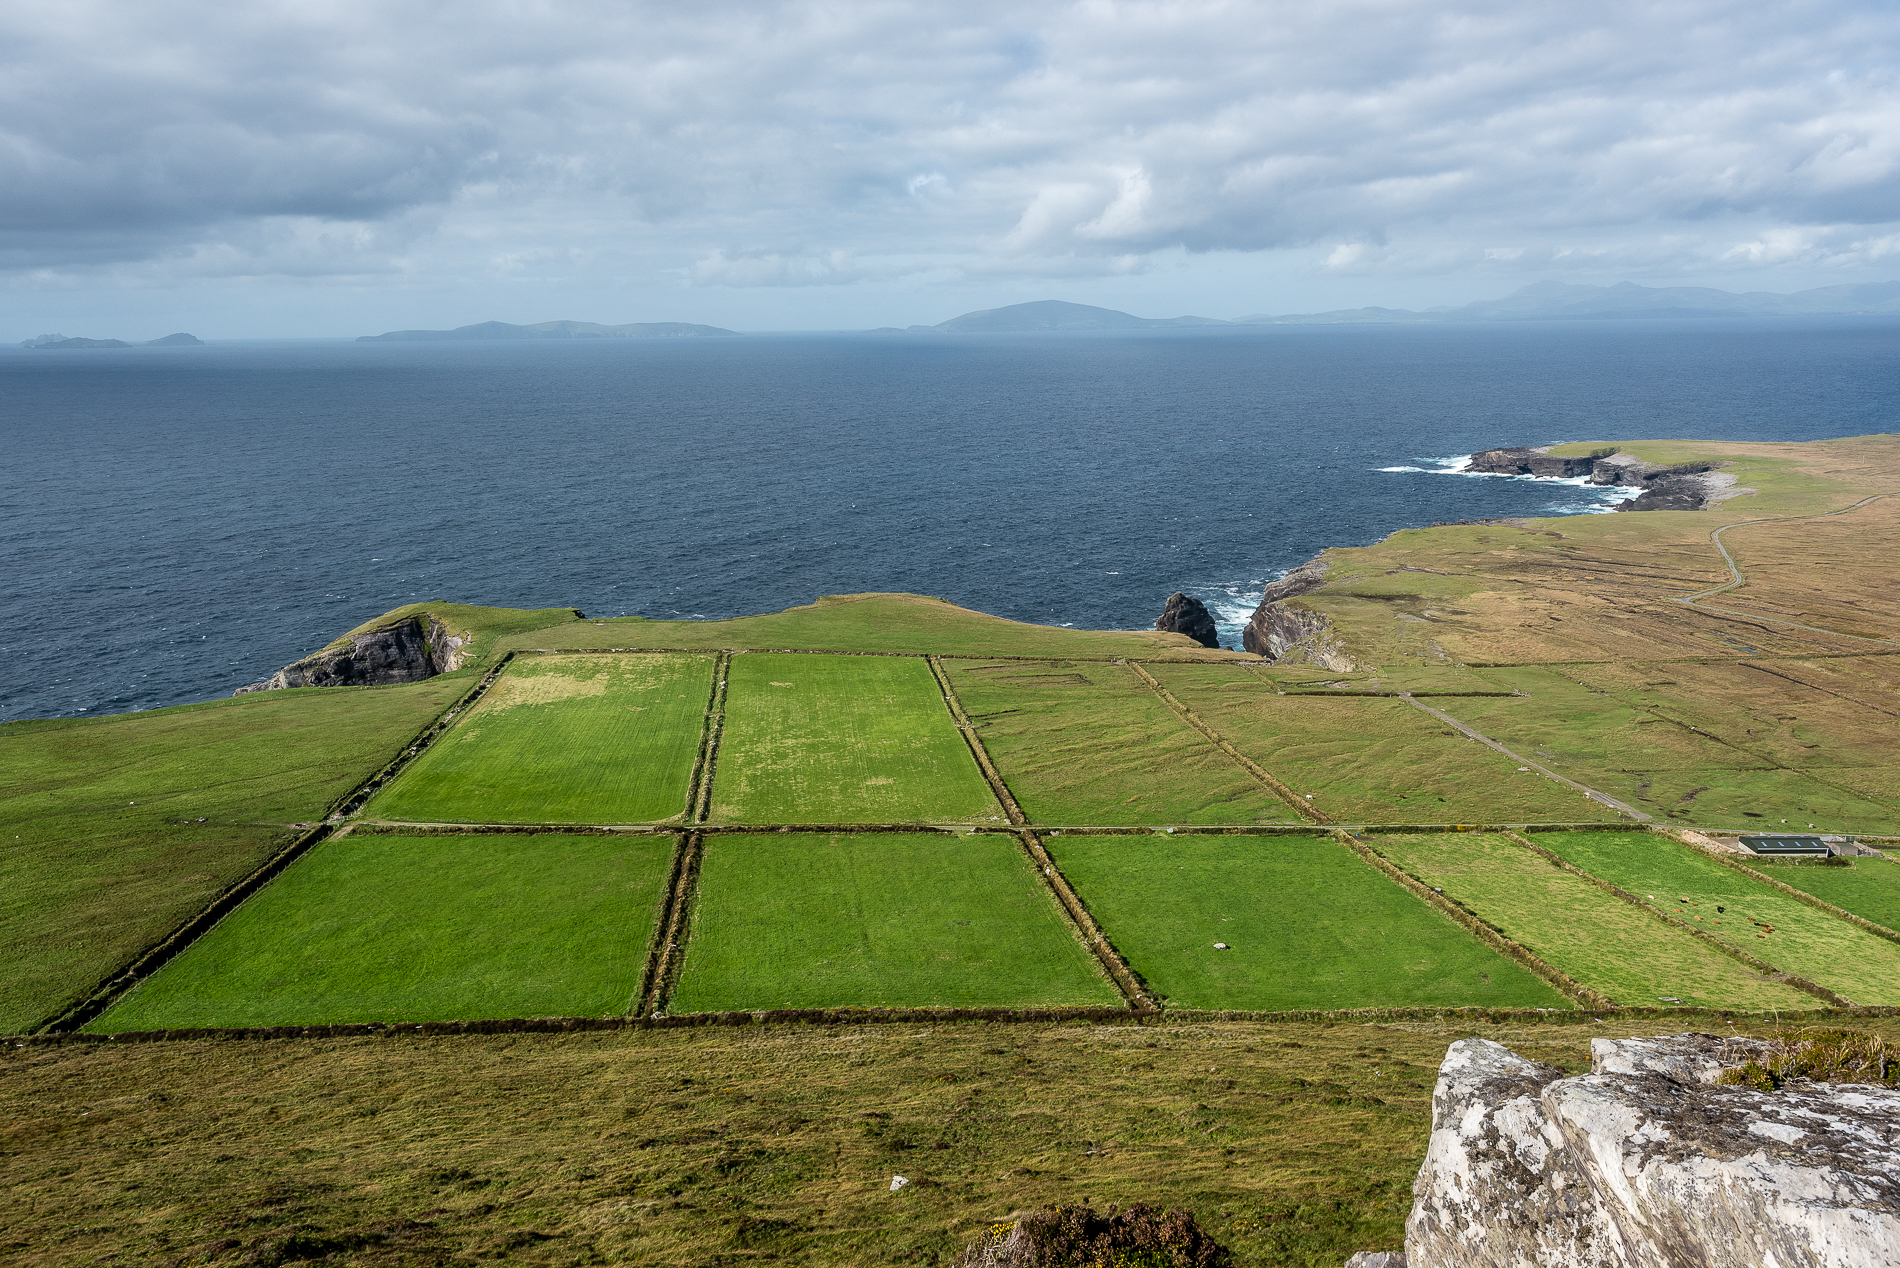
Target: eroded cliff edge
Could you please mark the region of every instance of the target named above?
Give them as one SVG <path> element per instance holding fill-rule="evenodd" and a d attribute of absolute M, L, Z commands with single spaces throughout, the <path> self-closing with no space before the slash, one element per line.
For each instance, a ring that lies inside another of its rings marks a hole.
<path fill-rule="evenodd" d="M 1641 488 L 1644 492 L 1614 508 L 1618 511 L 1671 510 L 1700 510 L 1741 492 L 1733 476 L 1717 470 L 1722 464 L 1714 461 L 1669 465 L 1652 463 L 1609 446 L 1582 456 L 1560 456 L 1550 453 L 1552 446 L 1490 449 L 1472 455 L 1467 470 L 1485 473 L 1585 480 L 1593 485 Z"/>
<path fill-rule="evenodd" d="M 432 603 L 401 607 L 364 623 L 317 652 L 286 665 L 270 677 L 237 689 L 233 694 L 300 687 L 373 686 L 416 682 L 475 663 L 478 637 L 492 637 L 513 627 L 527 628 L 586 618 L 575 608 L 515 610 Z"/>

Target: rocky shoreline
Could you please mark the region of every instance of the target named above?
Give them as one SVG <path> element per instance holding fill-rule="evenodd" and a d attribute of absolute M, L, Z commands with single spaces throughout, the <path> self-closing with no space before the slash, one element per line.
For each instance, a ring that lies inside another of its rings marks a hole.
<path fill-rule="evenodd" d="M 1464 470 L 1483 473 L 1585 481 L 1594 485 L 1642 489 L 1641 494 L 1616 506 L 1616 512 L 1661 510 L 1700 511 L 1726 498 L 1752 491 L 1738 487 L 1735 477 L 1719 470 L 1719 462 L 1702 462 L 1670 466 L 1651 463 L 1610 447 L 1582 456 L 1556 456 L 1549 451 L 1555 446 L 1495 448 L 1471 454 Z M 1285 577 L 1266 586 L 1261 601 L 1242 633 L 1243 648 L 1272 662 L 1295 655 L 1319 667 L 1340 673 L 1358 668 L 1343 648 L 1322 614 L 1292 601 L 1325 585 L 1327 566 L 1323 555 L 1290 571 Z M 1461 523 L 1484 524 L 1508 522 L 1480 520 Z"/>
<path fill-rule="evenodd" d="M 1610 448 L 1582 457 L 1554 456 L 1546 446 L 1498 448 L 1472 454 L 1465 470 L 1493 474 L 1584 480 L 1593 485 L 1641 488 L 1644 492 L 1614 508 L 1618 511 L 1673 510 L 1700 510 L 1743 491 L 1734 487 L 1735 478 L 1717 470 L 1720 464 L 1709 462 L 1668 466 L 1653 464 Z"/>

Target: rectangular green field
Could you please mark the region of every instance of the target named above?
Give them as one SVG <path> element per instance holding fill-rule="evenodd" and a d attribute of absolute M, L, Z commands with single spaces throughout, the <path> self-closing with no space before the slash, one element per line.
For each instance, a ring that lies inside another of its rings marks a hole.
<path fill-rule="evenodd" d="M 1076 938 L 1014 838 L 999 834 L 862 834 L 717 835 L 706 840 L 687 955 L 668 1009 L 675 1013 L 797 1007 L 974 1007 L 1113 1006 L 1121 1000 L 1089 951 Z"/>
<path fill-rule="evenodd" d="M 1132 967 L 1175 1007 L 1251 1010 L 1333 1009 L 1418 1006 L 1570 1007 L 1550 985 L 1481 942 L 1330 838 L 1179 835 L 1166 838 L 1064 835 L 1049 843 L 1057 863 Z"/>
<path fill-rule="evenodd" d="M 1313 794 L 1312 804 L 1338 823 L 1506 823 L 1587 821 L 1611 816 L 1606 808 L 1470 739 L 1424 711 L 1396 698 L 1291 696 L 1277 694 L 1271 684 L 1244 670 L 1154 663 L 1146 667 L 1178 699 L 1244 753 L 1300 794 Z"/>
<path fill-rule="evenodd" d="M 675 838 L 542 833 L 409 837 L 356 834 L 323 842 L 85 1029 L 105 1033 L 177 1028 L 610 1015 L 627 1013 L 640 984 L 648 943 L 664 896 Z"/>
<path fill-rule="evenodd" d="M 1833 990 L 1858 1004 L 1900 1005 L 1900 947 L 1767 887 L 1687 846 L 1653 833 L 1583 832 L 1547 832 L 1532 838 L 1572 863 L 1771 965 Z"/>
<path fill-rule="evenodd" d="M 1767 977 L 1595 886 L 1507 838 L 1487 833 L 1396 835 L 1372 838 L 1368 844 L 1406 871 L 1450 897 L 1564 973 L 1624 1006 L 1654 1006 L 1671 998 L 1687 1005 L 1721 1008 L 1798 1010 L 1813 1007 L 1813 997 Z"/>
<path fill-rule="evenodd" d="M 1170 709 L 1125 665 L 1067 661 L 1029 662 L 946 660 L 952 686 L 1006 784 L 1032 822 L 1078 825 L 1169 824 L 1240 825 L 1298 822 L 1298 817 L 1278 798 Z"/>
<path fill-rule="evenodd" d="M 298 823 L 321 820 L 341 798 L 399 754 L 414 737 L 474 684 L 469 677 L 444 675 L 420 683 L 368 688 L 305 688 L 252 693 L 207 703 L 95 718 L 13 722 L 0 730 L 0 965 L 0 1034 L 22 1033 L 73 1004 L 299 835 Z"/>
<path fill-rule="evenodd" d="M 923 657 L 753 653 L 734 656 L 730 663 L 724 724 L 713 791 L 712 819 L 728 823 L 830 824 L 1003 821 L 1001 811 L 946 707 L 940 687 Z"/>
<path fill-rule="evenodd" d="M 1900 863 L 1886 857 L 1863 857 L 1854 858 L 1852 867 L 1778 865 L 1757 860 L 1748 862 L 1750 866 L 1776 880 L 1805 892 L 1890 930 L 1900 931 Z"/>
<path fill-rule="evenodd" d="M 477 704 L 370 804 L 370 814 L 399 821 L 473 823 L 653 823 L 683 818 L 711 691 L 712 654 L 602 654 L 523 657 L 513 662 Z"/>

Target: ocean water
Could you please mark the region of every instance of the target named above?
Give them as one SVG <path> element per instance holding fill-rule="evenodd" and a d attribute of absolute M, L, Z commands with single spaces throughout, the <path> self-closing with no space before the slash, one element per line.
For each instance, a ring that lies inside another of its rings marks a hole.
<path fill-rule="evenodd" d="M 1176 588 L 1209 601 L 1232 640 L 1265 583 L 1329 545 L 1367 544 L 1401 527 L 1478 517 L 1606 512 L 1614 494 L 1573 484 L 1456 474 L 1455 460 L 1477 448 L 1581 439 L 1668 437 L 1804 440 L 1900 429 L 1900 320 L 1506 323 L 1455 327 L 1297 327 L 1031 336 L 760 335 L 711 340 L 392 345 L 318 341 L 69 352 L 0 350 L 0 424 L 8 473 L 0 494 L 0 720 L 142 709 L 225 695 L 386 609 L 422 598 L 703 620 L 780 609 L 832 592 L 912 590 L 1023 621 L 1097 628 L 1147 628 Z"/>

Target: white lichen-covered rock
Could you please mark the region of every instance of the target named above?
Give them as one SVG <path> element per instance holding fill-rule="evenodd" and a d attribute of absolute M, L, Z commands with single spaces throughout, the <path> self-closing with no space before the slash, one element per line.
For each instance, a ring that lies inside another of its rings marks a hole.
<path fill-rule="evenodd" d="M 1713 1084 L 1720 1071 L 1758 1054 L 1757 1042 L 1692 1034 L 1653 1040 L 1595 1041 L 1592 1074 L 1570 1078 L 1486 1040 L 1461 1040 L 1448 1050 L 1434 1094 L 1433 1130 L 1406 1231 L 1409 1268 L 1489 1268 L 1668 1265 L 1672 1268 L 1890 1268 L 1900 1257 L 1900 1092 L 1864 1085 L 1790 1085 L 1772 1093 Z"/>

